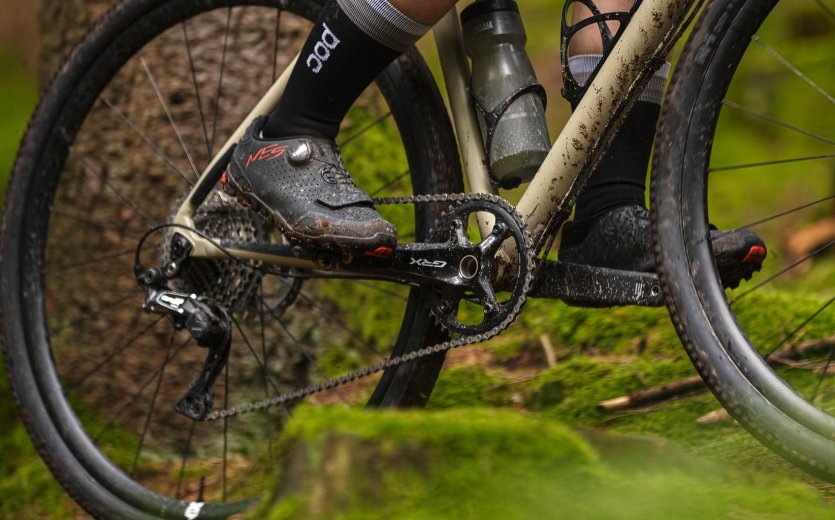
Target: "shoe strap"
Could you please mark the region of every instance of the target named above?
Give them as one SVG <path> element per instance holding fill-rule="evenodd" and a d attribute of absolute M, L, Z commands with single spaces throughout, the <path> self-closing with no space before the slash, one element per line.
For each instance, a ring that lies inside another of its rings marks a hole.
<path fill-rule="evenodd" d="M 326 193 L 322 193 L 317 196 L 317 201 L 327 207 L 334 209 L 340 209 L 345 207 L 362 205 L 373 206 L 373 202 L 370 196 L 360 189 L 352 187 L 343 187 L 340 189 L 332 190 Z"/>

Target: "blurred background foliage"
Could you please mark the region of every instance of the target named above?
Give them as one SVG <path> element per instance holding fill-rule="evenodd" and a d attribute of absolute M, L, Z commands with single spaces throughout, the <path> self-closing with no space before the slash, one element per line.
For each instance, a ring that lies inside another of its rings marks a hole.
<path fill-rule="evenodd" d="M 630 433 L 649 433 L 667 437 L 702 458 L 745 465 L 745 472 L 773 473 L 795 482 L 801 491 L 793 491 L 792 500 L 833 502 L 833 489 L 804 475 L 764 449 L 730 419 L 700 426 L 696 420 L 719 407 L 712 395 L 702 392 L 684 396 L 664 404 L 610 415 L 595 407 L 600 401 L 694 374 L 663 309 L 635 309 L 595 310 L 570 308 L 558 302 L 531 302 L 513 329 L 485 346 L 451 355 L 429 406 L 439 411 L 464 407 L 488 407 L 525 411 L 580 427 Z M 17 146 L 42 86 L 57 62 L 57 56 L 79 32 L 60 38 L 42 37 L 41 28 L 75 19 L 75 26 L 84 25 L 109 2 L 67 2 L 59 9 L 39 14 L 39 2 L 6 0 L 0 27 L 0 190 L 4 190 Z M 0 376 L 0 514 L 5 518 L 64 518 L 78 513 L 74 506 L 56 484 L 36 454 L 16 415 L 5 378 Z M 787 203 L 782 194 L 831 193 L 835 182 L 835 163 L 830 160 L 794 165 L 774 165 L 763 178 L 761 169 L 714 176 L 710 203 L 722 208 L 711 216 L 719 227 L 755 220 L 758 215 Z M 807 86 L 782 70 L 766 52 L 754 48 L 728 98 L 826 136 L 833 122 L 818 111 L 819 100 L 807 94 Z M 832 21 L 815 14 L 815 1 L 786 0 L 781 7 L 785 13 L 767 27 L 768 34 L 790 61 L 803 63 L 810 76 L 823 85 L 835 85 L 835 70 L 825 61 L 831 54 Z M 549 93 L 548 121 L 554 137 L 569 114 L 569 107 L 559 96 L 559 26 L 561 3 L 554 0 L 520 0 L 529 38 L 529 51 L 539 76 Z M 780 157 L 803 157 L 821 153 L 821 143 L 776 130 L 766 139 L 746 133 L 744 116 L 732 112 L 722 118 L 712 164 L 719 167 Z M 817 303 L 819 287 L 833 287 L 835 268 L 824 261 L 801 284 L 790 280 L 757 301 L 756 311 L 743 316 L 764 339 L 781 335 L 782 327 Z M 792 254 L 778 222 L 762 230 L 772 254 Z M 322 360 L 337 373 L 362 362 L 351 353 L 335 349 Z M 385 148 L 385 134 L 372 147 L 378 167 L 401 160 L 399 151 Z M 369 309 L 370 316 L 352 316 L 362 327 L 395 327 Z M 797 217 L 811 222 L 835 215 L 831 203 Z M 430 36 L 418 44 L 436 75 L 439 69 Z M 546 340 L 558 361 L 549 367 L 543 347 Z M 815 322 L 824 331 L 835 330 L 835 318 Z M 511 431 L 517 419 L 508 414 L 493 417 L 507 420 Z M 448 428 L 467 428 L 467 422 L 453 422 Z M 332 424 L 327 417 L 313 421 L 315 425 Z M 808 193 L 787 188 L 799 185 L 808 186 Z M 440 425 L 431 418 L 410 420 Z M 744 495 L 749 491 L 741 488 L 730 493 Z M 305 431 L 293 433 L 305 442 Z M 368 158 L 365 147 L 355 154 Z M 594 443 L 594 432 L 586 435 Z"/>

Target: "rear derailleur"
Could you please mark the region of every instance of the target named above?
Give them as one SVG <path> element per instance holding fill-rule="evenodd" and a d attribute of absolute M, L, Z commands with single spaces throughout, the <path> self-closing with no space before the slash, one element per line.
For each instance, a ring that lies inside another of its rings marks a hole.
<path fill-rule="evenodd" d="M 175 406 L 176 411 L 196 421 L 204 420 L 212 408 L 214 399 L 213 384 L 226 365 L 231 347 L 231 320 L 227 311 L 218 305 L 194 294 L 188 294 L 167 290 L 167 281 L 177 273 L 177 262 L 172 262 L 164 268 L 156 269 L 146 269 L 136 265 L 135 272 L 138 282 L 144 288 L 146 297 L 144 308 L 146 312 L 170 316 L 176 330 L 186 329 L 198 345 L 208 350 L 208 355 L 200 371 L 185 394 L 178 400 Z"/>

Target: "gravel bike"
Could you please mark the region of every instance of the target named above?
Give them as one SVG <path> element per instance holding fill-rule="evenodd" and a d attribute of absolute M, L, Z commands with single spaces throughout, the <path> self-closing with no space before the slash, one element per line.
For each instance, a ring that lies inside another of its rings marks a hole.
<path fill-rule="evenodd" d="M 241 205 L 221 188 L 230 150 L 250 120 L 276 104 L 320 0 L 125 0 L 105 14 L 66 59 L 34 114 L 19 151 L 6 197 L 2 241 L 2 310 L 6 367 L 24 423 L 43 459 L 72 497 L 93 516 L 111 518 L 227 518 L 251 504 L 277 463 L 275 442 L 297 406 L 326 406 L 338 403 L 404 407 L 426 404 L 448 349 L 483 341 L 508 327 L 529 297 L 553 298 L 579 305 L 667 305 L 682 342 L 701 376 L 728 411 L 768 447 L 819 478 L 835 482 L 835 387 L 826 376 L 833 371 L 832 165 L 832 60 L 833 12 L 825 1 L 727 0 L 640 0 L 628 13 L 597 14 L 591 19 L 608 38 L 607 56 L 538 173 L 515 206 L 499 198 L 486 169 L 455 10 L 434 28 L 455 130 L 435 82 L 417 49 L 410 50 L 389 67 L 349 113 L 339 142 L 349 168 L 400 232 L 395 251 L 352 257 L 307 250 L 287 240 L 256 210 Z M 666 95 L 655 146 L 651 192 L 658 276 L 559 263 L 548 257 L 555 236 L 570 214 L 573 201 L 646 80 L 697 16 Z M 756 228 L 771 248 L 763 271 L 735 289 L 724 289 L 710 250 L 709 222 L 727 228 Z M 789 306 L 793 309 L 776 323 L 766 311 Z M 803 37 L 803 52 L 779 46 Z"/>

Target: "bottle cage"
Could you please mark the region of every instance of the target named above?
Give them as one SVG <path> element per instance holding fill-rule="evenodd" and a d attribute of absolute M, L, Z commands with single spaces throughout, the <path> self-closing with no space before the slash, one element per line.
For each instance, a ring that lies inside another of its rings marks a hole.
<path fill-rule="evenodd" d="M 522 96 L 531 93 L 535 94 L 541 99 L 544 111 L 547 105 L 547 95 L 543 86 L 538 83 L 530 83 L 521 87 L 509 95 L 495 107 L 489 111 L 477 98 L 473 93 L 472 88 L 470 88 L 471 97 L 476 108 L 483 118 L 486 128 L 485 135 L 485 163 L 492 183 L 500 188 L 510 189 L 514 188 L 520 184 L 521 180 L 517 179 L 508 179 L 501 181 L 495 177 L 490 166 L 490 158 L 495 131 L 502 116 L 515 101 Z"/>
<path fill-rule="evenodd" d="M 608 58 L 640 4 L 643 0 L 635 0 L 629 11 L 601 13 L 593 0 L 567 0 L 564 4 L 561 29 L 561 63 L 564 86 L 561 92 L 562 96 L 570 102 L 572 107 L 576 107 L 597 75 L 603 64 Z M 568 64 L 568 50 L 571 39 L 581 30 L 592 25 L 597 25 L 602 40 L 603 52 L 603 57 L 585 83 L 581 86 L 572 73 Z M 569 24 L 569 9 L 577 3 L 584 5 L 593 15 L 575 24 Z M 607 23 L 611 21 L 619 22 L 617 30 L 613 35 Z"/>

